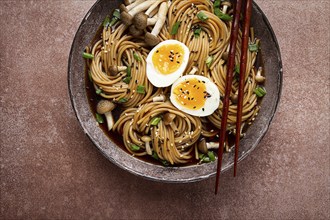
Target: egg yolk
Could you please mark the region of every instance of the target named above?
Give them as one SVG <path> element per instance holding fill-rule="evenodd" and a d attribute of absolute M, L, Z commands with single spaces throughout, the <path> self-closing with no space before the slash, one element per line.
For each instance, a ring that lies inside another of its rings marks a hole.
<path fill-rule="evenodd" d="M 178 70 L 182 63 L 183 62 L 184 50 L 181 45 L 173 44 L 165 44 L 157 49 L 154 53 L 152 57 L 152 61 L 155 67 L 158 71 L 160 73 L 165 75 L 170 74 Z"/>
<path fill-rule="evenodd" d="M 188 109 L 195 110 L 201 109 L 204 110 L 203 107 L 205 104 L 205 100 L 210 97 L 210 93 L 209 95 L 206 90 L 205 82 L 194 78 L 195 79 L 190 79 L 180 83 L 174 88 L 173 92 L 176 96 L 176 101 L 183 106 Z"/>

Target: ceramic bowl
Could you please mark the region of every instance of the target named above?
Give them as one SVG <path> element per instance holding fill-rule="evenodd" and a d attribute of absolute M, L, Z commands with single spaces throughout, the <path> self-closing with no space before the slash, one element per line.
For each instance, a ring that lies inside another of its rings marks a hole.
<path fill-rule="evenodd" d="M 97 124 L 90 108 L 85 88 L 85 63 L 82 57 L 82 52 L 86 46 L 92 41 L 100 25 L 105 17 L 114 9 L 118 7 L 121 2 L 117 0 L 98 0 L 91 8 L 83 19 L 79 28 L 74 38 L 69 58 L 68 75 L 69 92 L 73 107 L 78 120 L 84 132 L 90 139 L 104 156 L 119 167 L 136 175 L 152 180 L 164 182 L 192 182 L 202 180 L 215 175 L 216 171 L 217 163 L 213 162 L 200 165 L 195 165 L 180 167 L 166 167 L 146 162 L 136 157 L 132 156 L 116 145 L 116 143 L 109 138 Z M 278 105 L 281 92 L 282 82 L 282 65 L 279 47 L 274 33 L 266 17 L 256 3 L 253 3 L 252 24 L 255 30 L 255 35 L 262 40 L 262 54 L 264 66 L 264 70 L 267 77 L 265 87 L 267 91 L 267 95 L 263 98 L 260 112 L 254 123 L 248 129 L 245 137 L 241 140 L 239 156 L 239 162 L 246 157 L 255 149 L 267 131 L 273 118 Z M 224 154 L 222 166 L 222 173 L 232 167 L 234 162 L 234 152 Z"/>

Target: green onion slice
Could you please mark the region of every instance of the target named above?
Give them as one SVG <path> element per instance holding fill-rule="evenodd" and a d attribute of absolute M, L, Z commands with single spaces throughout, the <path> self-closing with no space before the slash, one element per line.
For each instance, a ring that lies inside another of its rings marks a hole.
<path fill-rule="evenodd" d="M 213 56 L 208 56 L 206 60 L 206 64 L 209 69 L 213 61 Z"/>
<path fill-rule="evenodd" d="M 224 21 L 231 21 L 232 19 L 233 18 L 229 15 L 222 12 L 219 8 L 215 8 L 214 10 L 214 14 L 220 19 Z"/>
<path fill-rule="evenodd" d="M 254 52 L 259 50 L 259 47 L 257 43 L 253 44 L 249 44 L 249 51 Z"/>
<path fill-rule="evenodd" d="M 203 12 L 202 11 L 198 13 L 197 16 L 201 21 L 205 21 L 208 20 L 208 16 Z"/>
<path fill-rule="evenodd" d="M 262 97 L 266 95 L 267 93 L 266 89 L 264 87 L 258 86 L 257 86 L 255 90 L 254 91 L 254 92 L 257 96 L 261 98 Z"/>
<path fill-rule="evenodd" d="M 124 78 L 123 81 L 124 82 L 127 84 L 129 84 L 132 77 L 128 76 Z"/>
<path fill-rule="evenodd" d="M 133 54 L 135 60 L 138 61 L 142 61 L 141 57 L 135 52 Z"/>
<path fill-rule="evenodd" d="M 118 103 L 124 103 L 128 101 L 126 98 L 122 98 L 118 100 Z"/>
<path fill-rule="evenodd" d="M 102 93 L 102 90 L 98 88 L 96 91 L 96 95 L 97 93 L 98 95 Z"/>
<path fill-rule="evenodd" d="M 131 144 L 130 147 L 132 151 L 136 151 L 140 150 L 140 146 L 133 144 Z"/>
<path fill-rule="evenodd" d="M 141 94 L 145 94 L 145 87 L 142 85 L 138 85 L 137 88 L 137 93 Z"/>
<path fill-rule="evenodd" d="M 104 123 L 104 119 L 103 118 L 100 114 L 96 113 L 95 115 L 96 117 L 96 121 L 100 124 Z"/>
<path fill-rule="evenodd" d="M 155 117 L 150 120 L 150 125 L 157 126 L 155 125 L 159 125 L 157 124 L 161 121 L 161 117 Z"/>
<path fill-rule="evenodd" d="M 88 53 L 84 52 L 83 51 L 83 56 L 82 54 L 83 58 L 88 59 L 93 59 L 94 58 L 93 54 Z"/>
<path fill-rule="evenodd" d="M 126 68 L 127 76 L 127 77 L 131 77 L 131 66 L 129 65 L 127 65 L 127 70 Z"/>
<path fill-rule="evenodd" d="M 171 35 L 173 35 L 177 34 L 179 28 L 181 24 L 181 21 L 177 21 L 173 26 L 171 31 Z"/>
<path fill-rule="evenodd" d="M 202 28 L 198 27 L 200 28 L 195 29 L 194 32 L 194 37 L 197 38 L 199 37 L 202 30 Z"/>
<path fill-rule="evenodd" d="M 207 153 L 210 160 L 211 161 L 215 161 L 215 156 L 213 151 L 208 151 L 208 153 Z"/>
<path fill-rule="evenodd" d="M 108 27 L 110 26 L 110 17 L 108 16 L 107 15 L 103 22 L 103 27 L 107 28 Z"/>

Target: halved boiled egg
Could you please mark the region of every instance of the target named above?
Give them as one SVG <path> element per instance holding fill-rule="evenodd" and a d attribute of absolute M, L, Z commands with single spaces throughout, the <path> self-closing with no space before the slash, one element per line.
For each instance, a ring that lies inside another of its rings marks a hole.
<path fill-rule="evenodd" d="M 182 75 L 185 70 L 187 66 L 190 52 L 187 46 L 181 42 L 174 40 L 167 40 L 160 43 L 152 49 L 148 55 L 146 60 L 147 64 L 147 76 L 149 81 L 156 87 L 166 87 L 172 84 Z"/>
<path fill-rule="evenodd" d="M 180 110 L 188 114 L 196 116 L 206 116 L 210 115 L 219 107 L 220 99 L 220 93 L 216 85 L 206 77 L 198 75 L 188 75 L 181 77 L 176 81 L 175 81 L 171 88 L 171 92 L 170 99 L 173 105 Z"/>

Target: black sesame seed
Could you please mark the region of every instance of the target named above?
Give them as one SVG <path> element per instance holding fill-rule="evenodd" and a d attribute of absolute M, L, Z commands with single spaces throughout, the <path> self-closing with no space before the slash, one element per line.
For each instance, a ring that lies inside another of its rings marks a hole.
<path fill-rule="evenodd" d="M 202 108 L 202 112 L 203 111 L 206 109 Z"/>

